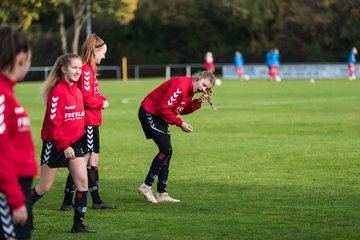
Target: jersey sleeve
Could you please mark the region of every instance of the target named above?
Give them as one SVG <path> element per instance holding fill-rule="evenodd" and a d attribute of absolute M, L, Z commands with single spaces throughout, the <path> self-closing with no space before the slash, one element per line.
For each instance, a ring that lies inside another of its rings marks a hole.
<path fill-rule="evenodd" d="M 25 197 L 23 193 L 17 177 L 13 159 L 11 155 L 8 150 L 13 146 L 9 146 L 9 134 L 10 112 L 10 105 L 6 98 L 4 94 L 0 95 L 0 157 L 0 191 L 5 194 L 9 204 L 12 209 L 15 210 L 21 207 L 25 204 Z"/>
<path fill-rule="evenodd" d="M 94 80 L 94 75 L 90 70 L 88 71 L 84 70 L 81 75 L 78 83 L 78 87 L 81 91 L 83 95 L 84 105 L 86 108 L 93 109 L 102 109 L 104 100 L 107 100 L 103 96 L 94 94 L 94 84 L 95 78 Z"/>
<path fill-rule="evenodd" d="M 198 102 L 197 99 L 195 99 L 187 105 L 180 114 L 183 115 L 189 114 L 201 108 L 201 103 Z"/>
<path fill-rule="evenodd" d="M 163 100 L 160 102 L 158 111 L 160 114 L 159 118 L 160 117 L 165 121 L 170 124 L 181 126 L 183 122 L 183 120 L 175 115 L 172 111 L 172 109 L 178 102 L 182 100 L 184 95 L 183 91 L 179 86 L 178 88 L 170 86 L 168 90 L 164 95 Z"/>
<path fill-rule="evenodd" d="M 47 117 L 50 118 L 49 121 L 49 129 L 53 134 L 53 136 L 54 142 L 58 150 L 64 150 L 69 147 L 70 147 L 70 143 L 69 141 L 64 134 L 62 130 L 62 124 L 64 120 L 64 109 L 63 96 L 56 94 L 51 94 L 49 97 L 47 104 L 47 108 L 49 113 Z"/>

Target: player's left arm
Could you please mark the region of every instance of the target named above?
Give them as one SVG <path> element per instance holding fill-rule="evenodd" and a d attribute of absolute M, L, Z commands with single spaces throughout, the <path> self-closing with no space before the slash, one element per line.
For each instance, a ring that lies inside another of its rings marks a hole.
<path fill-rule="evenodd" d="M 189 114 L 201 108 L 201 103 L 204 102 L 200 100 L 200 97 L 199 99 L 195 99 L 193 100 L 189 103 L 187 105 L 180 114 L 183 115 Z"/>
<path fill-rule="evenodd" d="M 181 126 L 183 122 L 183 120 L 175 115 L 172 111 L 172 108 L 178 104 L 178 102 L 182 101 L 184 93 L 181 87 L 177 87 L 179 88 L 172 88 L 167 91 L 162 100 L 159 104 L 158 112 L 159 112 L 161 118 L 168 123 L 174 125 Z"/>

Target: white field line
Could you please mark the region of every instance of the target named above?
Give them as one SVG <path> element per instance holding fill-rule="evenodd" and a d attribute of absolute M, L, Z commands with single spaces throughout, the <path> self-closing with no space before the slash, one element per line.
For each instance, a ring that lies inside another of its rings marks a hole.
<path fill-rule="evenodd" d="M 131 97 L 123 98 L 121 101 L 122 103 L 127 105 L 130 104 L 137 103 L 135 104 L 140 104 L 141 101 L 139 101 L 140 99 L 140 97 L 132 96 Z"/>

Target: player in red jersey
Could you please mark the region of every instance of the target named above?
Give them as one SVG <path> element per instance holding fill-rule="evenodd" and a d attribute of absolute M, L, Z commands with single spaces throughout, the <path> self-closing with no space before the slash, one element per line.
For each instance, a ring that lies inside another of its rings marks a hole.
<path fill-rule="evenodd" d="M 115 209 L 113 205 L 104 203 L 100 196 L 98 188 L 99 186 L 99 178 L 98 169 L 99 161 L 100 143 L 99 128 L 102 123 L 102 110 L 110 106 L 107 99 L 100 94 L 100 89 L 97 77 L 97 66 L 105 56 L 107 49 L 106 43 L 99 37 L 95 34 L 91 34 L 83 45 L 82 58 L 83 65 L 82 68 L 82 74 L 77 84 L 83 95 L 85 108 L 85 133 L 83 137 L 83 145 L 85 157 L 88 165 L 87 167 L 89 184 L 89 191 L 92 197 L 93 202 L 92 207 L 95 209 Z M 75 192 L 75 186 L 69 173 L 64 191 L 64 199 L 60 209 L 62 211 L 72 210 L 72 204 L 73 192 Z"/>
<path fill-rule="evenodd" d="M 30 45 L 27 39 L 20 33 L 5 27 L 0 30 L 0 239 L 30 239 L 33 226 L 31 197 L 30 193 L 32 181 L 37 174 L 37 163 L 35 157 L 35 152 L 34 145 L 31 133 L 29 116 L 25 110 L 18 102 L 14 94 L 14 88 L 17 82 L 23 80 L 30 67 L 32 54 Z"/>
<path fill-rule="evenodd" d="M 212 52 L 207 52 L 205 55 L 204 60 L 205 70 L 210 72 L 213 73 L 215 72 L 214 57 Z"/>
<path fill-rule="evenodd" d="M 64 54 L 58 58 L 48 78 L 44 83 L 43 88 L 43 96 L 46 103 L 46 111 L 41 132 L 41 136 L 43 143 L 41 157 L 41 171 L 39 184 L 32 190 L 33 204 L 49 191 L 54 183 L 58 167 L 67 167 L 73 176 L 76 187 L 76 195 L 74 207 L 74 222 L 71 231 L 73 233 L 81 232 L 90 233 L 96 232 L 88 228 L 83 225 L 83 220 L 85 216 L 87 204 L 88 184 L 86 162 L 81 143 L 81 138 L 84 133 L 84 121 L 85 115 L 82 92 L 77 88 L 76 84 L 81 74 L 82 62 L 80 57 L 75 54 Z"/>
<path fill-rule="evenodd" d="M 170 133 L 169 124 L 178 126 L 185 132 L 189 133 L 193 131 L 192 126 L 181 119 L 176 115 L 183 114 L 189 114 L 201 108 L 201 104 L 206 100 L 210 101 L 210 96 L 211 90 L 215 83 L 215 76 L 210 72 L 205 71 L 195 74 L 191 77 L 178 77 L 170 79 L 148 94 L 144 99 L 141 104 L 138 115 L 144 132 L 147 139 L 153 139 L 157 146 L 159 151 L 153 160 L 149 171 L 143 184 L 138 189 L 139 194 L 145 197 L 147 201 L 152 203 L 165 202 L 181 202 L 169 196 L 166 190 L 169 171 L 170 160 L 172 155 L 172 148 L 170 138 Z M 155 198 L 151 187 L 156 177 L 158 177 L 157 190 L 157 194 Z M 193 99 L 195 93 L 204 93 L 199 98 Z"/>

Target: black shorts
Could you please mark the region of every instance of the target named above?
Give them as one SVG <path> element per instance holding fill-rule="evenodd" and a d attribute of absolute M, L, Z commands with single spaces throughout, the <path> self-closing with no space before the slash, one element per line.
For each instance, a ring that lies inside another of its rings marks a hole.
<path fill-rule="evenodd" d="M 57 168 L 68 167 L 69 161 L 64 155 L 64 151 L 60 151 L 56 148 L 55 144 L 51 142 L 43 141 L 41 157 L 41 166 L 42 164 L 46 164 L 51 168 Z M 82 148 L 82 144 L 81 137 L 79 140 L 72 144 L 71 145 L 75 152 L 75 156 L 78 157 L 84 157 L 84 152 Z"/>
<path fill-rule="evenodd" d="M 23 226 L 17 225 L 13 225 L 12 220 L 12 213 L 9 206 L 4 193 L 0 192 L 0 239 L 6 239 L 11 236 L 17 239 L 31 239 L 31 232 L 33 228 L 32 205 L 31 196 L 30 192 L 32 183 L 32 178 L 30 177 L 24 178 L 26 177 L 17 178 L 22 188 L 22 190 L 26 198 L 25 204 L 27 209 L 28 214 L 28 218 L 26 222 Z"/>
<path fill-rule="evenodd" d="M 99 126 L 85 126 L 85 132 L 81 139 L 82 139 L 82 144 L 85 156 L 88 153 L 94 152 L 95 153 L 100 153 L 100 141 L 99 130 Z"/>
<path fill-rule="evenodd" d="M 170 135 L 170 131 L 169 124 L 163 120 L 161 118 L 154 115 L 145 111 L 145 109 L 141 106 L 140 106 L 138 114 L 139 120 L 142 126 L 144 132 L 147 139 L 151 139 L 160 134 Z"/>

